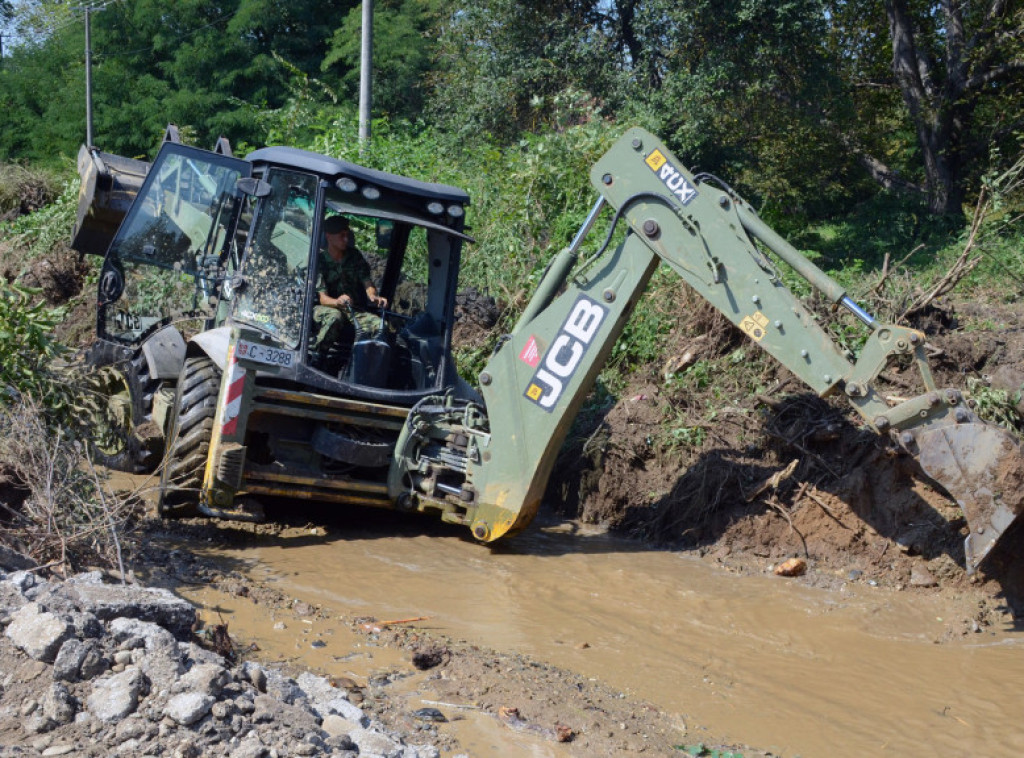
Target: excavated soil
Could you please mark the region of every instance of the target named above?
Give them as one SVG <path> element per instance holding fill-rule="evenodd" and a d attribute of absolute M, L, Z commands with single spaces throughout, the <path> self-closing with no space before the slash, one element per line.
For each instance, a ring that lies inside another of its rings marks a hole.
<path fill-rule="evenodd" d="M 637 538 L 663 545 L 693 549 L 735 567 L 800 557 L 827 573 L 853 571 L 864 578 L 894 586 L 977 586 L 982 593 L 1004 596 L 1018 616 L 1024 611 L 1024 529 L 1007 533 L 970 582 L 964 568 L 965 517 L 954 501 L 924 475 L 915 460 L 863 425 L 844 399 L 821 399 L 804 391 L 799 381 L 769 358 L 749 350 L 743 352 L 744 376 L 754 377 L 762 391 L 744 394 L 733 375 L 714 375 L 701 390 L 674 380 L 673 372 L 734 353 L 744 343 L 739 333 L 691 300 L 680 307 L 678 317 L 704 323 L 675 331 L 665 366 L 638 367 L 614 404 L 581 415 L 561 456 L 548 492 L 567 514 L 587 522 L 608 524 Z M 1024 306 L 942 302 L 913 326 L 926 332 L 931 363 L 937 386 L 965 389 L 970 378 L 1009 395 L 1011 416 L 1024 412 Z M 892 366 L 883 376 L 882 391 L 885 396 L 910 397 L 924 391 L 913 366 Z M 1016 481 L 1022 461 L 1006 460 L 999 480 Z M 705 442 L 700 448 L 672 442 L 698 429 Z"/>

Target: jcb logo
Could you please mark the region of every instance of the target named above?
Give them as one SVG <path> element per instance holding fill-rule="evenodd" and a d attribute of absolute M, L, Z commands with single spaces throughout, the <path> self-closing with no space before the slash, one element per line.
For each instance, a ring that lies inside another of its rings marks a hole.
<path fill-rule="evenodd" d="M 605 307 L 581 294 L 547 351 L 525 392 L 525 397 L 550 413 L 561 396 L 565 386 L 574 374 L 598 330 L 607 312 Z"/>

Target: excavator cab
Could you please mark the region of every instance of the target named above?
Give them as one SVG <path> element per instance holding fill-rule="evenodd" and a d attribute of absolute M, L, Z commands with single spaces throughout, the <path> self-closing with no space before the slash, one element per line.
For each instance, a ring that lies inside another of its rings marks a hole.
<path fill-rule="evenodd" d="M 276 381 L 294 381 L 355 397 L 408 405 L 429 392 L 439 392 L 458 381 L 449 350 L 462 241 L 469 239 L 461 232 L 467 196 L 460 190 L 408 180 L 291 148 L 266 148 L 249 155 L 256 181 L 241 214 L 243 226 L 250 219 L 243 254 L 235 272 L 227 278 L 221 291 L 227 323 L 257 331 L 284 356 L 277 368 Z M 326 258 L 325 220 L 339 216 L 347 220 L 350 236 L 348 255 L 363 258 L 371 283 L 389 305 L 377 310 L 364 303 L 362 313 L 346 314 L 347 330 L 330 345 L 321 347 L 315 317 Z"/>

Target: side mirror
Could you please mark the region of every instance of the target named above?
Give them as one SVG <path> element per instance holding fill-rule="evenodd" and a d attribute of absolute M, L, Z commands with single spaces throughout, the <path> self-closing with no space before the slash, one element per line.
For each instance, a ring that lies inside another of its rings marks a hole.
<path fill-rule="evenodd" d="M 270 184 L 262 180 L 255 177 L 241 177 L 236 182 L 236 188 L 240 193 L 257 198 L 261 198 L 269 196 L 272 192 L 272 188 Z"/>

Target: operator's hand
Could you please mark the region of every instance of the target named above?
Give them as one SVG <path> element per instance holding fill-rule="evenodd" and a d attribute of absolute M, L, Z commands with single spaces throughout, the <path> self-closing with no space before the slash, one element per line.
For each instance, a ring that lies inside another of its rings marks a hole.
<path fill-rule="evenodd" d="M 350 296 L 346 294 L 341 294 L 336 300 L 335 306 L 339 310 L 352 307 L 352 301 Z"/>
<path fill-rule="evenodd" d="M 387 299 L 383 297 L 376 294 L 368 294 L 368 299 L 371 304 L 382 309 L 387 307 L 388 303 Z"/>

